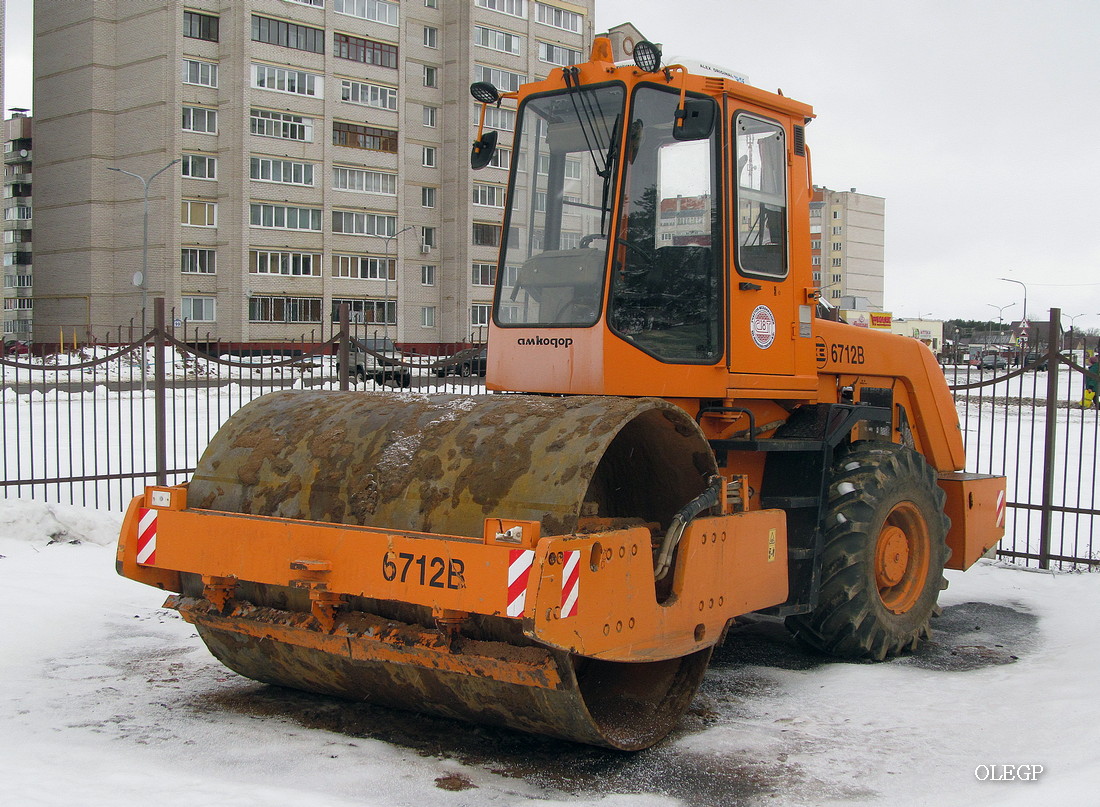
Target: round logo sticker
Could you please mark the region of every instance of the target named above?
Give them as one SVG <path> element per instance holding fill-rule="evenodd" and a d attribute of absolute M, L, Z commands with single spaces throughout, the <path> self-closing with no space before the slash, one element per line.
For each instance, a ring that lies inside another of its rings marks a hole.
<path fill-rule="evenodd" d="M 776 333 L 776 322 L 773 314 L 767 306 L 759 305 L 753 310 L 750 320 L 751 335 L 754 342 L 758 347 L 765 349 L 771 346 L 775 339 Z"/>

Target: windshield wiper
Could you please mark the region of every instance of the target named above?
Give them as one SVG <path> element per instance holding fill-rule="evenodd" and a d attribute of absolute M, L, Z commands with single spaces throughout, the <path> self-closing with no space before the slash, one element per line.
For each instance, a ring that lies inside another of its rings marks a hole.
<path fill-rule="evenodd" d="M 610 141 L 604 160 L 604 168 L 602 172 L 598 172 L 603 179 L 601 203 L 601 218 L 600 233 L 606 235 L 605 228 L 607 216 L 609 209 L 609 199 L 614 171 L 614 167 L 617 161 L 618 153 L 619 130 L 622 119 L 621 112 L 616 118 L 612 129 Z"/>

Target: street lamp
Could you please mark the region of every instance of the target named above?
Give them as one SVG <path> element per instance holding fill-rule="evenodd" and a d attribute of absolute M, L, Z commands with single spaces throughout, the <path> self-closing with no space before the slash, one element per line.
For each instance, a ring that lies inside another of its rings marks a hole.
<path fill-rule="evenodd" d="M 383 236 L 386 241 L 386 250 L 385 254 L 386 258 L 385 275 L 384 328 L 384 339 L 388 338 L 388 311 L 387 311 L 389 299 L 389 264 L 390 244 L 401 234 L 406 231 L 415 229 L 414 225 L 408 225 L 391 235 Z M 394 273 L 396 282 L 396 254 L 394 255 L 395 266 Z M 395 299 L 395 324 L 396 322 L 397 304 Z M 383 347 L 385 350 L 385 341 Z"/>
<path fill-rule="evenodd" d="M 176 164 L 182 162 L 182 158 L 177 158 L 152 174 L 147 179 L 138 174 L 115 167 L 107 167 L 107 170 L 118 172 L 138 179 L 143 184 L 143 236 L 142 269 L 140 275 L 140 282 L 135 284 L 141 288 L 141 331 L 144 345 L 146 330 L 147 295 L 148 277 L 148 227 L 149 205 L 149 187 L 153 179 Z M 146 365 L 143 346 L 142 378 L 143 392 L 145 388 Z"/>
<path fill-rule="evenodd" d="M 1082 312 L 1082 314 L 1072 315 L 1069 316 L 1070 321 L 1069 334 L 1069 343 L 1068 347 L 1071 351 L 1073 348 L 1073 344 L 1074 322 L 1078 317 L 1088 315 Z"/>
<path fill-rule="evenodd" d="M 1023 300 L 1022 321 L 1027 322 L 1027 286 L 1021 281 L 1003 277 L 998 279 L 1002 281 L 1015 283 L 1021 285 L 1023 289 Z"/>
<path fill-rule="evenodd" d="M 1016 303 L 1012 302 L 1004 306 L 997 306 L 994 304 L 987 304 L 988 306 L 993 307 L 998 309 L 998 322 L 1003 325 L 1003 311 L 1007 308 L 1012 306 Z"/>

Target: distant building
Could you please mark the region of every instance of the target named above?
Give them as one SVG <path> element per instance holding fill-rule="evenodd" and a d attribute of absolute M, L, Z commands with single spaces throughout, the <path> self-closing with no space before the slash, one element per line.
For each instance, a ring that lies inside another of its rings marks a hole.
<path fill-rule="evenodd" d="M 32 190 L 32 119 L 21 110 L 5 121 L 4 166 L 3 274 L 3 339 L 6 344 L 15 341 L 33 341 L 33 331 L 32 225 L 33 221 Z"/>
<path fill-rule="evenodd" d="M 222 338 L 245 343 L 272 343 L 329 327 L 340 303 L 348 303 L 353 318 L 423 350 L 448 349 L 484 338 L 490 312 L 515 114 L 514 100 L 487 109 L 486 126 L 500 132 L 502 146 L 487 169 L 471 173 L 469 155 L 481 109 L 468 94 L 472 81 L 490 81 L 504 92 L 586 59 L 593 37 L 593 0 L 273 0 L 166 2 L 127 0 L 70 0 L 35 4 L 37 290 L 42 297 L 36 313 L 48 333 L 104 334 L 107 329 L 141 319 L 141 287 L 134 282 L 142 263 L 143 182 L 106 169 L 123 169 L 146 179 L 173 160 L 182 159 L 149 185 L 148 298 L 164 296 L 176 317 Z"/>
<path fill-rule="evenodd" d="M 840 307 L 882 312 L 884 304 L 884 274 L 885 202 L 883 198 L 857 193 L 854 187 L 848 191 L 836 191 L 815 185 L 810 207 L 811 243 L 814 277 L 822 292 L 822 297 Z"/>

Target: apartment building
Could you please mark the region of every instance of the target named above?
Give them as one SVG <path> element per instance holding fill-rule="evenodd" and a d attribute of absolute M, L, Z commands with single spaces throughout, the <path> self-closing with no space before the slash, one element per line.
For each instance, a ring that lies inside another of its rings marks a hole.
<path fill-rule="evenodd" d="M 21 110 L 5 121 L 4 156 L 4 216 L 2 225 L 3 241 L 3 341 L 10 349 L 16 342 L 30 342 L 33 337 L 32 326 L 33 322 L 32 233 L 33 216 L 32 195 L 32 119 Z"/>
<path fill-rule="evenodd" d="M 884 280 L 885 202 L 883 198 L 857 193 L 855 188 L 845 191 L 836 191 L 815 185 L 810 208 L 811 240 L 814 280 L 822 291 L 822 297 L 838 307 L 870 311 L 882 311 L 884 303 Z"/>
<path fill-rule="evenodd" d="M 44 333 L 103 334 L 107 328 L 142 320 L 142 300 L 164 295 L 179 322 L 239 343 L 274 343 L 329 326 L 340 303 L 348 303 L 353 319 L 421 350 L 444 350 L 485 337 L 495 276 L 509 149 L 501 149 L 493 166 L 474 174 L 468 164 L 480 110 L 467 92 L 470 82 L 487 79 L 505 91 L 586 57 L 593 35 L 593 1 L 523 0 L 196 0 L 185 5 L 137 0 L 70 0 L 35 4 L 36 267 L 36 316 Z M 516 113 L 507 100 L 486 116 L 506 144 Z M 148 236 L 143 236 L 143 212 L 148 199 Z"/>

